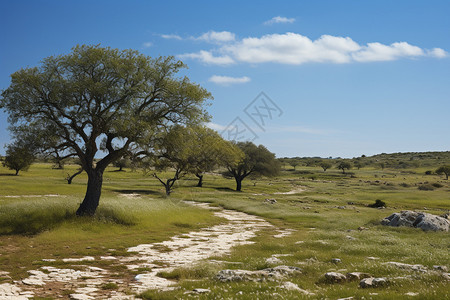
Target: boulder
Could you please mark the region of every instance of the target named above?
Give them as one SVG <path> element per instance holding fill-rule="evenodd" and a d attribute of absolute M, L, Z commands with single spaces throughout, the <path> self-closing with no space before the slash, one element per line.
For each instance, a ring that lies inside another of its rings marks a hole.
<path fill-rule="evenodd" d="M 360 280 L 362 279 L 371 277 L 368 273 L 356 272 L 350 272 L 346 274 L 346 277 L 348 281 Z"/>
<path fill-rule="evenodd" d="M 361 288 L 365 288 L 378 287 L 385 286 L 388 284 L 388 280 L 385 278 L 379 278 L 369 277 L 371 278 L 366 278 L 361 280 L 360 282 L 360 286 Z"/>
<path fill-rule="evenodd" d="M 337 272 L 328 272 L 324 275 L 325 277 L 325 281 L 328 283 L 338 283 L 346 281 L 347 279 L 345 275 Z"/>
<path fill-rule="evenodd" d="M 450 221 L 442 217 L 427 213 L 422 212 L 408 211 L 402 211 L 399 213 L 394 213 L 389 216 L 381 221 L 382 225 L 398 227 L 399 226 L 404 226 L 411 227 L 420 228 L 425 231 L 443 231 L 448 232 L 450 225 Z"/>

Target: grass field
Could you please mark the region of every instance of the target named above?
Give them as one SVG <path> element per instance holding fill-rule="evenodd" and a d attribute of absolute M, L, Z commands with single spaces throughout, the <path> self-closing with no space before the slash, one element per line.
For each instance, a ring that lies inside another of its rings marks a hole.
<path fill-rule="evenodd" d="M 277 265 L 265 261 L 273 255 L 288 254 L 280 257 L 282 264 L 301 267 L 303 274 L 287 279 L 302 288 L 315 293 L 311 298 L 335 299 L 353 296 L 357 299 L 409 299 L 408 292 L 416 294 L 415 299 L 448 299 L 450 295 L 448 284 L 439 273 L 433 272 L 424 273 L 395 268 L 382 263 L 392 261 L 413 264 L 421 264 L 432 270 L 434 265 L 450 266 L 450 238 L 447 232 L 424 232 L 418 229 L 384 227 L 379 224 L 381 219 L 401 210 L 419 210 L 441 215 L 450 209 L 450 182 L 437 175 L 424 175 L 425 169 L 384 169 L 364 168 L 345 175 L 333 168 L 325 172 L 317 167 L 298 167 L 294 169 L 284 169 L 279 177 L 243 181 L 243 192 L 234 192 L 234 180 L 225 179 L 216 174 L 205 174 L 203 188 L 194 187 L 197 179 L 188 177 L 179 181 L 172 196 L 166 199 L 161 185 L 153 178 L 143 176 L 142 172 L 118 172 L 111 168 L 106 171 L 101 202 L 95 218 L 76 218 L 73 214 L 84 196 L 86 179 L 84 175 L 77 176 L 70 186 L 64 179 L 67 174 L 75 170 L 76 166 L 66 166 L 64 170 L 52 170 L 50 164 L 34 164 L 29 171 L 16 176 L 10 176 L 13 172 L 0 167 L 0 271 L 9 271 L 12 278 L 0 278 L 0 283 L 25 278 L 26 271 L 39 265 L 41 258 L 70 257 L 89 255 L 126 254 L 126 248 L 142 243 L 150 243 L 164 240 L 176 234 L 194 230 L 222 222 L 209 211 L 185 205 L 181 200 L 198 201 L 263 217 L 278 228 L 295 230 L 289 236 L 274 239 L 272 230 L 263 230 L 254 240 L 255 244 L 236 247 L 230 256 L 214 258 L 225 262 L 221 264 L 204 262 L 189 269 L 179 269 L 165 275 L 178 279 L 181 289 L 167 292 L 149 291 L 140 296 L 147 299 L 183 299 L 189 297 L 184 293 L 195 288 L 209 288 L 211 293 L 194 296 L 203 299 L 300 299 L 298 292 L 279 288 L 279 282 L 250 282 L 222 283 L 215 280 L 215 274 L 222 269 L 257 270 Z M 365 272 L 377 277 L 404 277 L 383 288 L 361 289 L 356 282 L 330 284 L 323 282 L 323 275 L 329 271 L 350 272 Z M 387 204 L 385 210 L 367 207 L 378 199 Z M 432 190 L 419 190 L 419 186 L 440 183 Z M 131 276 L 127 270 L 119 270 L 120 276 Z M 277 203 L 269 205 L 264 199 L 276 199 Z M 336 264 L 330 261 L 337 257 L 343 262 Z M 286 193 L 294 190 L 299 193 Z"/>

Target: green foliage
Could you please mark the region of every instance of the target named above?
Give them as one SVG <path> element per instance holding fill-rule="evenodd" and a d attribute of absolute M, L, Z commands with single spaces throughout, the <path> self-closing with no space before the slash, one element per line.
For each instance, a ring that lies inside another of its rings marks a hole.
<path fill-rule="evenodd" d="M 23 170 L 24 171 L 28 170 L 28 169 L 33 162 L 35 158 L 34 154 L 30 150 L 26 145 L 22 145 L 15 143 L 16 144 L 11 144 L 7 146 L 6 155 L 2 163 L 4 167 L 6 167 L 11 170 L 15 170 L 16 171 L 15 175 L 18 175 L 19 171 Z"/>
<path fill-rule="evenodd" d="M 368 205 L 370 207 L 375 208 L 386 207 L 386 203 L 383 201 L 379 199 L 376 199 L 375 203 Z"/>
<path fill-rule="evenodd" d="M 332 167 L 332 164 L 330 162 L 326 161 L 322 161 L 320 164 L 320 166 L 323 170 L 324 172 L 328 169 Z"/>
<path fill-rule="evenodd" d="M 257 146 L 251 142 L 237 142 L 236 146 L 241 150 L 244 155 L 239 161 L 235 161 L 227 162 L 227 171 L 223 175 L 227 177 L 234 177 L 237 184 L 236 190 L 241 191 L 241 181 L 250 175 L 255 176 L 265 176 L 270 177 L 278 175 L 280 171 L 280 162 L 275 159 L 275 155 L 262 145 Z"/>
<path fill-rule="evenodd" d="M 445 174 L 447 181 L 450 174 L 450 165 L 445 165 L 440 167 L 435 171 L 437 175 L 438 174 Z"/>
<path fill-rule="evenodd" d="M 352 168 L 352 164 L 350 162 L 346 161 L 341 161 L 337 166 L 338 169 L 342 170 L 342 171 L 345 175 L 345 170 L 348 170 Z"/>
<path fill-rule="evenodd" d="M 11 75 L 11 85 L 1 93 L 0 106 L 8 112 L 12 130 L 17 140 L 24 140 L 33 145 L 42 153 L 56 153 L 60 158 L 78 157 L 89 178 L 85 199 L 76 213 L 80 215 L 93 215 L 99 203 L 103 173 L 108 165 L 124 156 L 131 146 L 136 146 L 148 141 L 159 128 L 176 123 L 199 123 L 209 119 L 203 108 L 204 102 L 212 97 L 208 91 L 184 77 L 180 78 L 175 75 L 186 66 L 172 57 L 151 58 L 133 50 L 121 50 L 96 46 L 83 45 L 74 47 L 69 54 L 45 58 L 39 67 L 21 69 Z M 106 153 L 100 160 L 94 161 L 95 157 L 100 155 L 100 149 Z"/>

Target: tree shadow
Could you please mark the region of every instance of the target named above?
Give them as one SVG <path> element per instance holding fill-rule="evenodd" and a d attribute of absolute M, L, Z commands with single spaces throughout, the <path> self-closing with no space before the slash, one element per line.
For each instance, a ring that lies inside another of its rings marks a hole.
<path fill-rule="evenodd" d="M 232 192 L 236 192 L 236 190 L 234 189 L 232 189 L 228 187 L 216 187 L 215 189 L 219 191 L 225 191 Z"/>
<path fill-rule="evenodd" d="M 0 176 L 17 176 L 15 174 L 11 173 L 0 173 Z"/>

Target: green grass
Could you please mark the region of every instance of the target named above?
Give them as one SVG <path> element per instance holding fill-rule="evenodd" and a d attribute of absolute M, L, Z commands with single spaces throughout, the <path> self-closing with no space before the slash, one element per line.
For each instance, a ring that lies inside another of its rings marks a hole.
<path fill-rule="evenodd" d="M 447 283 L 439 275 L 420 273 L 398 269 L 382 264 L 389 261 L 423 265 L 431 269 L 436 265 L 449 265 L 450 238 L 447 232 L 424 232 L 418 229 L 385 227 L 380 225 L 380 220 L 394 212 L 407 209 L 442 214 L 450 209 L 450 182 L 437 175 L 424 175 L 425 169 L 433 169 L 429 166 L 412 169 L 382 169 L 370 167 L 352 171 L 352 176 L 331 168 L 325 172 L 319 167 L 297 167 L 297 171 L 285 170 L 276 178 L 243 181 L 243 192 L 234 192 L 234 181 L 211 174 L 204 175 L 204 188 L 196 188 L 196 177 L 187 177 L 177 182 L 171 198 L 165 197 L 163 187 L 153 178 L 143 176 L 143 172 L 114 172 L 113 168 L 105 171 L 102 198 L 95 218 L 75 218 L 74 213 L 84 196 L 86 177 L 80 174 L 70 186 L 64 179 L 66 173 L 75 170 L 76 166 L 66 166 L 66 170 L 52 170 L 50 164 L 34 164 L 29 171 L 16 176 L 0 176 L 0 271 L 9 271 L 14 280 L 23 278 L 28 270 L 42 265 L 41 258 L 55 258 L 109 255 L 127 255 L 126 248 L 142 243 L 150 243 L 162 241 L 173 236 L 221 222 L 207 211 L 183 204 L 182 200 L 193 200 L 261 216 L 279 228 L 288 228 L 296 230 L 290 235 L 280 239 L 272 236 L 277 233 L 270 229 L 262 230 L 254 240 L 254 244 L 235 247 L 229 256 L 215 258 L 223 263 L 205 261 L 188 268 L 179 268 L 159 276 L 178 280 L 181 289 L 167 292 L 148 291 L 140 295 L 145 299 L 169 299 L 180 298 L 298 299 L 299 293 L 281 289 L 277 282 L 251 283 L 222 283 L 215 280 L 215 274 L 222 269 L 238 269 L 257 270 L 273 266 L 265 261 L 275 254 L 290 254 L 280 258 L 284 264 L 303 268 L 303 273 L 288 280 L 316 294 L 313 298 L 334 299 L 353 296 L 357 299 L 407 299 L 406 292 L 417 292 L 415 299 L 445 299 L 450 297 Z M 340 271 L 344 273 L 354 271 L 365 272 L 378 277 L 411 276 L 412 280 L 398 280 L 384 288 L 360 289 L 357 282 L 338 284 L 323 284 L 323 276 L 327 271 Z M 118 278 L 136 275 L 127 269 L 109 262 L 95 262 L 99 266 L 115 272 Z M 201 295 L 183 294 L 195 288 L 209 288 L 212 293 Z M 386 203 L 387 209 L 369 208 L 378 199 Z M 275 194 L 292 190 L 302 188 L 303 192 L 296 194 Z M 432 185 L 434 190 L 419 190 L 420 185 Z M 275 198 L 278 203 L 271 205 L 263 201 L 268 198 Z M 342 264 L 331 263 L 332 258 L 341 258 Z M 0 167 L 0 174 L 8 174 L 12 172 Z M 56 266 L 68 265 L 59 261 L 52 264 Z M 9 278 L 0 278 L 1 282 L 9 282 Z M 378 257 L 371 261 L 366 257 Z M 368 228 L 360 232 L 359 227 Z"/>

